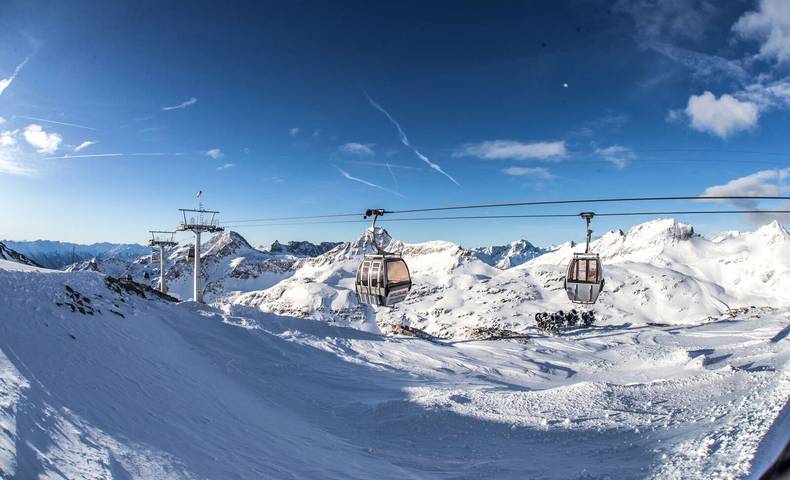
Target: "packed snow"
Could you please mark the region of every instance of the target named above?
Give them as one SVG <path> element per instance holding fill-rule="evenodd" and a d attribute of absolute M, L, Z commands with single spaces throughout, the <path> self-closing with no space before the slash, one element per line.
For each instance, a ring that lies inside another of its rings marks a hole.
<path fill-rule="evenodd" d="M 368 237 L 339 245 L 317 256 L 254 249 L 239 235 L 228 231 L 209 240 L 203 250 L 208 306 L 187 301 L 190 270 L 187 246 L 168 251 L 173 298 L 154 291 L 155 277 L 150 255 L 131 261 L 123 271 L 142 283 L 111 277 L 100 266 L 67 272 L 48 270 L 13 259 L 0 259 L 0 478 L 339 478 L 743 478 L 759 476 L 784 447 L 790 427 L 790 234 L 776 222 L 752 232 L 731 232 L 708 240 L 694 233 L 692 226 L 669 220 L 658 220 L 597 238 L 592 247 L 604 258 L 607 286 L 595 308 L 599 321 L 591 327 L 567 329 L 555 337 L 536 330 L 533 313 L 571 308 L 562 289 L 563 264 L 582 246 L 567 243 L 517 265 L 483 261 L 472 251 L 448 242 L 405 244 L 377 232 L 386 248 L 402 252 L 414 276 L 415 288 L 404 303 L 391 311 L 359 305 L 353 293 L 353 274 L 362 254 L 371 249 Z M 513 339 L 479 340 L 472 332 L 489 326 L 516 332 Z"/>

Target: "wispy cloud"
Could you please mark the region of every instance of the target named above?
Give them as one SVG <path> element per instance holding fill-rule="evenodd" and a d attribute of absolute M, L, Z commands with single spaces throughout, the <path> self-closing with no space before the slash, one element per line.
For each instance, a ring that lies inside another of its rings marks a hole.
<path fill-rule="evenodd" d="M 6 122 L 6 119 L 4 117 L 0 116 L 0 124 L 2 124 Z"/>
<path fill-rule="evenodd" d="M 36 170 L 23 165 L 4 155 L 2 151 L 0 151 L 0 174 L 20 176 L 32 176 L 36 174 Z"/>
<path fill-rule="evenodd" d="M 61 135 L 57 133 L 49 133 L 43 130 L 42 126 L 35 124 L 31 124 L 26 127 L 23 133 L 25 140 L 31 145 L 36 148 L 39 153 L 48 154 L 54 153 L 59 147 L 63 139 Z"/>
<path fill-rule="evenodd" d="M 518 167 L 514 166 L 503 169 L 502 172 L 510 176 L 532 176 L 544 179 L 549 179 L 554 178 L 554 175 L 547 169 L 543 167 Z"/>
<path fill-rule="evenodd" d="M 708 187 L 700 197 L 721 196 L 784 196 L 790 193 L 790 186 L 787 182 L 790 178 L 790 168 L 765 170 L 732 180 L 725 184 Z M 790 215 L 784 214 L 747 214 L 746 218 L 753 223 L 762 224 L 767 220 L 766 216 L 776 218 L 786 222 L 790 221 Z M 750 199 L 735 199 L 727 202 L 738 208 L 745 209 L 757 209 L 759 205 L 758 201 Z M 790 206 L 786 205 L 776 209 L 786 209 Z M 770 208 L 761 208 L 766 210 Z"/>
<path fill-rule="evenodd" d="M 85 141 L 80 144 L 74 148 L 74 151 L 77 152 L 84 150 L 84 149 L 89 147 L 99 142 L 95 141 Z"/>
<path fill-rule="evenodd" d="M 215 170 L 220 171 L 226 170 L 232 168 L 233 168 L 237 165 L 233 163 L 226 163 L 216 168 L 218 169 Z"/>
<path fill-rule="evenodd" d="M 189 107 L 197 103 L 197 98 L 191 96 L 191 98 L 179 104 L 171 106 L 167 106 L 162 108 L 163 111 L 168 111 L 188 108 Z"/>
<path fill-rule="evenodd" d="M 95 128 L 78 124 L 58 121 L 53 120 L 27 116 L 18 115 L 17 117 L 23 119 L 41 122 L 60 125 L 68 126 L 83 129 L 94 131 L 99 131 Z"/>
<path fill-rule="evenodd" d="M 289 134 L 291 137 L 295 137 L 300 133 L 301 129 L 297 127 L 294 127 L 289 130 Z"/>
<path fill-rule="evenodd" d="M 742 38 L 756 40 L 760 42 L 758 58 L 773 60 L 779 63 L 790 62 L 790 8 L 786 0 L 760 0 L 758 10 L 745 13 L 732 27 L 733 31 Z"/>
<path fill-rule="evenodd" d="M 206 151 L 205 154 L 210 157 L 216 160 L 218 160 L 224 157 L 224 153 L 218 148 L 214 148 Z"/>
<path fill-rule="evenodd" d="M 595 153 L 605 160 L 613 164 L 621 169 L 628 165 L 629 162 L 637 158 L 636 154 L 629 148 L 618 145 L 614 145 L 603 148 L 598 148 L 597 146 L 593 145 Z"/>
<path fill-rule="evenodd" d="M 140 153 L 134 152 L 136 153 L 105 153 L 91 154 L 69 155 L 50 157 L 46 157 L 46 160 L 67 159 L 91 158 L 114 157 L 140 157 L 163 156 L 182 156 L 187 154 L 179 152 L 174 153 L 162 152 L 144 152 Z"/>
<path fill-rule="evenodd" d="M 675 62 L 680 65 L 685 67 L 691 72 L 693 76 L 703 79 L 709 78 L 713 76 L 723 76 L 737 81 L 742 84 L 752 77 L 741 65 L 739 61 L 730 60 L 722 57 L 674 46 L 670 44 L 661 42 L 653 42 L 647 46 L 652 50 Z"/>
<path fill-rule="evenodd" d="M 405 198 L 402 194 L 371 182 L 360 178 L 355 177 L 351 175 L 347 172 L 335 166 L 340 173 L 346 179 L 361 183 L 370 187 L 382 190 L 400 197 Z"/>
<path fill-rule="evenodd" d="M 375 151 L 373 150 L 374 144 L 365 144 L 354 142 L 350 142 L 344 144 L 339 147 L 339 150 L 344 153 L 349 154 L 363 156 L 375 156 Z"/>
<path fill-rule="evenodd" d="M 372 99 L 367 93 L 363 91 L 371 106 L 378 110 L 386 116 L 393 126 L 397 129 L 401 143 L 408 148 L 412 150 L 417 157 L 428 165 L 432 169 L 443 175 L 460 187 L 460 184 L 452 176 L 447 173 L 437 164 L 431 162 L 429 158 L 424 155 L 411 145 L 405 133 L 398 122 L 379 104 Z"/>
<path fill-rule="evenodd" d="M 21 63 L 16 67 L 14 71 L 10 77 L 0 79 L 0 95 L 2 95 L 5 90 L 11 85 L 16 78 L 19 73 L 29 60 L 29 56 Z"/>
<path fill-rule="evenodd" d="M 16 137 L 19 131 L 17 128 L 16 130 L 12 130 L 4 131 L 0 133 L 0 147 L 8 147 L 16 145 L 17 141 L 16 142 Z"/>
<path fill-rule="evenodd" d="M 560 161 L 567 153 L 566 146 L 564 141 L 526 143 L 509 140 L 496 140 L 465 144 L 454 153 L 452 157 L 459 157 L 470 156 L 488 160 L 528 160 L 532 159 L 548 161 Z"/>

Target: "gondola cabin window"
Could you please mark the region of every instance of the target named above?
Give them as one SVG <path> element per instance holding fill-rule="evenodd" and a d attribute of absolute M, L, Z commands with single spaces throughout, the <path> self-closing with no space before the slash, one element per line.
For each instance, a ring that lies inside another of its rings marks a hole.
<path fill-rule="evenodd" d="M 570 270 L 570 275 L 567 281 L 585 283 L 598 283 L 598 258 L 579 258 L 573 260 L 573 264 Z"/>

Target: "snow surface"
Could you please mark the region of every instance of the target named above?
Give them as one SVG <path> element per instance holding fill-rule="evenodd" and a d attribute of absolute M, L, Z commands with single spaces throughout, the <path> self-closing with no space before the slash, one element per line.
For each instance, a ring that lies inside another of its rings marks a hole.
<path fill-rule="evenodd" d="M 602 236 L 594 245 L 606 261 L 607 288 L 596 310 L 602 324 L 550 337 L 536 331 L 530 312 L 568 306 L 556 284 L 573 246 L 569 243 L 519 266 L 503 270 L 488 265 L 449 241 L 407 245 L 380 236 L 388 249 L 403 249 L 418 285 L 405 305 L 384 313 L 355 304 L 352 279 L 360 255 L 370 247 L 367 238 L 341 245 L 319 257 L 293 261 L 276 284 L 260 291 L 230 296 L 224 282 L 255 254 L 232 234 L 214 237 L 208 246 L 209 274 L 224 287 L 211 306 L 172 302 L 139 286 L 112 281 L 97 271 L 59 272 L 0 259 L 0 478 L 41 478 L 217 478 L 393 478 L 747 478 L 759 476 L 785 444 L 790 423 L 790 304 L 788 300 L 788 233 L 778 224 L 709 241 L 694 234 L 690 226 L 662 220 Z M 469 327 L 505 325 L 529 336 L 528 340 L 470 341 Z M 380 335 L 395 319 L 445 337 L 432 339 Z"/>

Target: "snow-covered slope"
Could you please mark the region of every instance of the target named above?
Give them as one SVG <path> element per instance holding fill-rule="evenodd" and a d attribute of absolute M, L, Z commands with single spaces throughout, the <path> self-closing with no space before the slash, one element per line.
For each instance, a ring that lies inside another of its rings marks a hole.
<path fill-rule="evenodd" d="M 521 239 L 504 246 L 493 246 L 476 248 L 471 250 L 473 255 L 485 263 L 492 266 L 502 269 L 506 269 L 520 265 L 530 260 L 547 252 L 548 250 L 533 245 L 526 240 Z"/>
<path fill-rule="evenodd" d="M 95 272 L 20 271 L 31 267 L 5 261 L 16 270 L 0 269 L 0 462 L 0 477 L 15 479 L 39 478 L 210 479 L 245 478 L 301 479 L 596 478 L 738 478 L 758 475 L 781 448 L 790 419 L 780 414 L 790 396 L 790 309 L 754 308 L 701 325 L 653 326 L 612 325 L 577 330 L 563 337 L 544 337 L 529 328 L 530 342 L 438 341 L 385 337 L 309 320 L 277 316 L 236 304 L 221 310 L 188 302 L 176 304 L 134 284 L 115 281 Z M 406 247 L 410 255 L 431 260 L 423 268 L 439 276 L 457 260 L 466 275 L 492 273 L 495 269 L 474 259 L 472 264 L 453 244 L 434 242 Z M 335 251 L 339 258 L 355 248 Z"/>
<path fill-rule="evenodd" d="M 137 244 L 130 244 L 96 243 L 87 245 L 64 242 L 43 240 L 27 241 L 13 241 L 7 240 L 3 242 L 9 247 L 23 254 L 43 267 L 54 269 L 62 269 L 72 264 L 96 258 L 100 260 L 113 259 L 130 261 L 140 256 L 150 252 L 150 248 Z"/>
<path fill-rule="evenodd" d="M 316 258 L 300 262 L 292 276 L 268 289 L 239 296 L 236 302 L 268 312 L 321 319 L 375 331 L 397 323 L 417 327 L 437 336 L 466 338 L 471 329 L 479 327 L 498 327 L 519 331 L 532 324 L 534 312 L 573 309 L 561 286 L 566 266 L 574 251 L 583 251 L 583 245 L 564 244 L 519 266 L 503 270 L 485 264 L 472 252 L 452 243 L 436 242 L 403 246 L 404 257 L 409 265 L 415 285 L 407 300 L 393 309 L 375 309 L 357 304 L 353 289 L 354 274 L 363 252 L 372 250 L 362 237 Z M 595 309 L 603 323 L 698 322 L 740 306 L 790 306 L 790 234 L 776 222 L 754 231 L 711 241 L 694 234 L 692 226 L 665 219 L 637 225 L 627 232 L 613 231 L 593 242 L 592 250 L 602 255 L 607 284 Z"/>
<path fill-rule="evenodd" d="M 24 255 L 8 247 L 4 243 L 0 242 L 0 260 L 4 260 L 21 264 L 36 267 L 41 266 L 35 262 Z"/>

